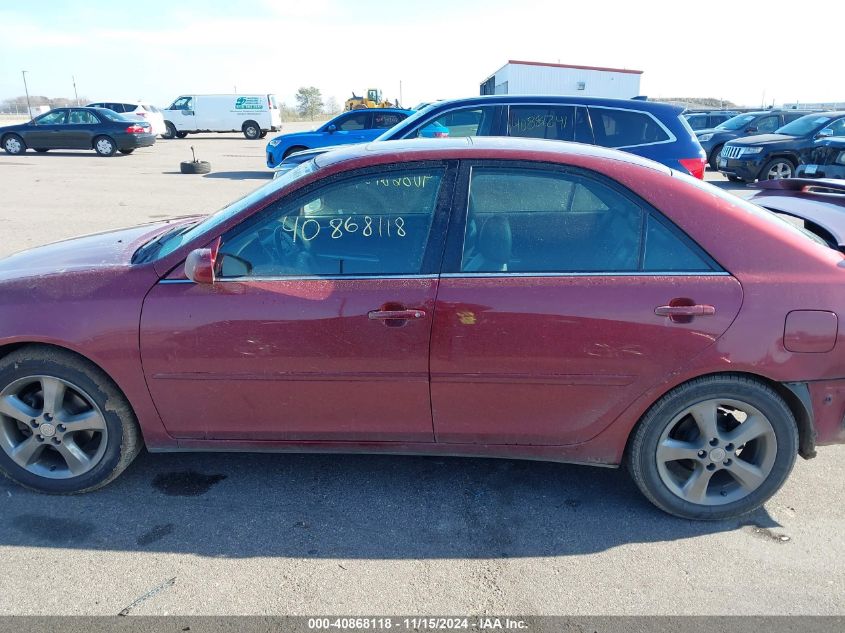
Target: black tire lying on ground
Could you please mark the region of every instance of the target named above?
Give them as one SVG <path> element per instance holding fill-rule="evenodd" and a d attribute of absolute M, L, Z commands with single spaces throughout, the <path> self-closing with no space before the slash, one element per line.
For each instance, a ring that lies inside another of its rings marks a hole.
<path fill-rule="evenodd" d="M 180 170 L 182 174 L 205 174 L 210 172 L 211 168 L 210 162 L 206 161 L 184 161 L 180 163 Z"/>

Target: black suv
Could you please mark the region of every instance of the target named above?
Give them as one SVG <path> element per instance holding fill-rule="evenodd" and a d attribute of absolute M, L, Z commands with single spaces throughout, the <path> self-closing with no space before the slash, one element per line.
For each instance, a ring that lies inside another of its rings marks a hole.
<path fill-rule="evenodd" d="M 705 152 L 711 169 L 716 170 L 718 157 L 725 143 L 732 140 L 754 134 L 764 134 L 772 132 L 786 124 L 807 114 L 809 111 L 781 110 L 766 110 L 762 111 L 755 111 L 737 115 L 711 129 L 695 130 L 698 140 Z"/>
<path fill-rule="evenodd" d="M 815 141 L 820 138 L 845 135 L 845 111 L 834 111 L 809 114 L 795 120 L 778 129 L 772 134 L 763 134 L 751 136 L 729 142 L 724 145 L 718 160 L 718 169 L 732 180 L 740 180 L 750 182 L 757 180 L 767 180 L 793 177 L 798 164 L 801 151 L 812 147 Z"/>
<path fill-rule="evenodd" d="M 736 111 L 686 111 L 683 115 L 686 119 L 692 129 L 696 131 L 713 128 L 728 120 L 738 114 Z"/>
<path fill-rule="evenodd" d="M 796 173 L 796 177 L 803 178 L 824 178 L 845 179 L 845 137 L 832 137 L 820 139 L 814 142 L 812 146 L 802 151 L 799 157 L 800 161 Z"/>

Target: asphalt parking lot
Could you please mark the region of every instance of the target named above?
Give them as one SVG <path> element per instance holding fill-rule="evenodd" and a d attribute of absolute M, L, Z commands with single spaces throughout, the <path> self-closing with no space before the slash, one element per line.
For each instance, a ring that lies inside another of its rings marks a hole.
<path fill-rule="evenodd" d="M 742 521 L 696 523 L 670 518 L 642 498 L 624 471 L 512 460 L 372 456 L 240 454 L 142 454 L 127 472 L 103 490 L 82 496 L 54 497 L 28 492 L 3 479 L 0 487 L 0 614 L 469 614 L 845 614 L 845 447 L 822 448 L 814 461 L 800 461 L 783 490 L 761 510 Z M 0 255 L 79 234 L 216 209 L 269 180 L 263 157 L 265 143 L 233 135 L 201 135 L 157 144 L 128 156 L 100 158 L 92 152 L 54 152 L 0 157 Z M 178 162 L 190 159 L 192 144 L 199 158 L 212 162 L 211 174 L 180 175 Z M 708 172 L 708 180 L 741 195 L 747 192 Z"/>

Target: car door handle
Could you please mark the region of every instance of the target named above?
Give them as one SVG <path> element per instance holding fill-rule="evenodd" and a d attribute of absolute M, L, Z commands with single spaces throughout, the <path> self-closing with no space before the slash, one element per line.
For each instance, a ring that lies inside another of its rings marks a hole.
<path fill-rule="evenodd" d="M 371 320 L 407 320 L 424 318 L 426 315 L 425 311 L 417 309 L 403 309 L 399 310 L 375 310 L 368 312 L 368 318 Z"/>
<path fill-rule="evenodd" d="M 685 317 L 710 316 L 715 314 L 715 307 L 711 305 L 696 304 L 694 305 L 667 305 L 656 307 L 654 311 L 655 315 L 673 317 Z"/>

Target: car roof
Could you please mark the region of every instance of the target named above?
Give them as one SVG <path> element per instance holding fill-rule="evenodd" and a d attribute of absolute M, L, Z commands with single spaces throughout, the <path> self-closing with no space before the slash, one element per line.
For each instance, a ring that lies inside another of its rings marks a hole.
<path fill-rule="evenodd" d="M 363 112 L 371 111 L 375 113 L 393 112 L 394 113 L 406 113 L 410 114 L 416 111 L 407 109 L 394 107 L 390 107 L 386 108 L 364 108 L 357 110 L 345 111 L 338 114 L 337 116 L 348 114 L 354 112 L 358 112 L 365 111 Z"/>
<path fill-rule="evenodd" d="M 664 102 L 627 99 L 553 95 L 522 95 L 510 94 L 508 95 L 488 95 L 440 101 L 433 103 L 429 106 L 434 110 L 459 106 L 483 105 L 491 103 L 496 104 L 515 104 L 528 103 L 573 104 L 603 106 L 610 106 L 633 110 L 679 114 L 684 111 L 683 107 Z"/>
<path fill-rule="evenodd" d="M 375 142 L 343 146 L 317 156 L 314 160 L 319 167 L 323 168 L 350 161 L 371 159 L 374 164 L 392 161 L 407 162 L 417 160 L 468 159 L 529 159 L 565 163 L 569 156 L 584 156 L 617 161 L 648 168 L 668 174 L 672 173 L 669 168 L 659 163 L 628 153 L 592 145 L 553 140 L 512 137 L 461 137 L 457 138 L 428 139 L 422 138 Z"/>

